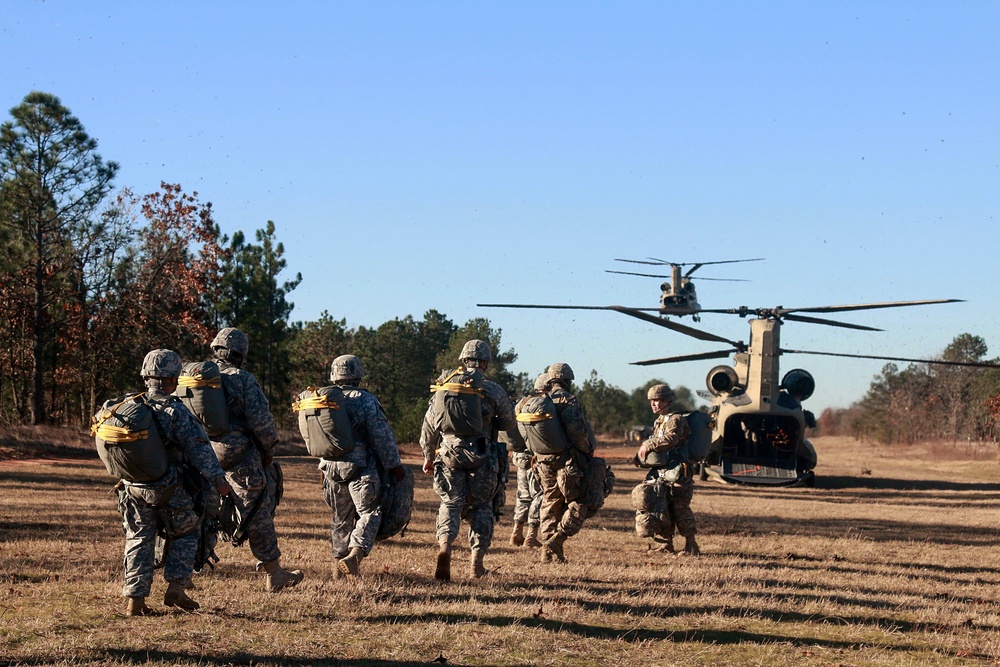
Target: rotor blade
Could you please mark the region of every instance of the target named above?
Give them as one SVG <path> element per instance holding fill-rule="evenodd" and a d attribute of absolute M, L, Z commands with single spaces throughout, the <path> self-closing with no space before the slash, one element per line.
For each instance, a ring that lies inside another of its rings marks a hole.
<path fill-rule="evenodd" d="M 853 358 L 893 361 L 916 363 L 923 363 L 941 365 L 974 367 L 985 368 L 1000 368 L 1000 364 L 983 362 L 967 362 L 923 359 L 868 355 L 798 350 L 781 349 L 781 353 L 790 353 Z"/>
<path fill-rule="evenodd" d="M 710 281 L 740 282 L 750 282 L 750 280 L 744 279 L 735 279 L 713 278 L 701 276 L 697 277 L 698 282 L 707 280 Z"/>
<path fill-rule="evenodd" d="M 616 274 L 629 275 L 648 277 L 661 278 L 670 278 L 670 276 L 658 274 L 652 274 L 629 272 L 623 271 L 605 270 L 605 272 Z"/>
<path fill-rule="evenodd" d="M 557 309 L 580 310 L 618 310 L 625 307 L 619 306 L 586 306 L 564 305 L 519 304 L 475 304 L 479 307 L 509 308 L 532 309 Z M 659 312 L 659 308 L 653 308 L 635 307 L 628 310 L 655 312 Z"/>
<path fill-rule="evenodd" d="M 607 308 L 678 332 L 701 340 L 726 343 L 738 349 L 743 349 L 744 345 L 742 342 L 732 341 L 723 337 L 680 324 L 657 316 L 651 315 L 640 311 L 649 309 L 634 309 L 621 306 L 609 306 Z"/>
<path fill-rule="evenodd" d="M 883 331 L 882 329 L 866 326 L 813 317 L 798 315 L 785 315 L 784 319 L 788 320 L 819 324 L 866 331 Z"/>
<path fill-rule="evenodd" d="M 802 308 L 779 308 L 775 310 L 782 316 L 788 313 L 801 312 L 840 312 L 873 309 L 903 307 L 911 306 L 963 302 L 965 300 L 957 299 L 935 299 L 933 300 L 921 300 L 848 305 L 829 306 Z"/>
<path fill-rule="evenodd" d="M 727 358 L 738 350 L 724 350 L 720 351 L 661 358 L 635 362 L 630 362 L 630 365 L 637 365 L 641 366 L 690 361 Z"/>
<path fill-rule="evenodd" d="M 663 265 L 669 265 L 669 262 L 665 262 L 661 260 L 655 261 L 648 261 L 617 258 L 614 261 L 639 264 L 660 266 Z"/>

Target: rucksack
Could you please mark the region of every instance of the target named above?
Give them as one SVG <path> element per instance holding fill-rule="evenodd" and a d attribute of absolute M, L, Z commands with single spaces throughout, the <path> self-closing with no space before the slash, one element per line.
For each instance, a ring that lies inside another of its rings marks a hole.
<path fill-rule="evenodd" d="M 414 497 L 414 477 L 412 471 L 404 466 L 404 477 L 402 481 L 396 482 L 390 478 L 383 486 L 383 496 L 380 504 L 382 519 L 375 540 L 383 540 L 399 534 L 405 537 L 405 530 L 411 520 Z"/>
<path fill-rule="evenodd" d="M 352 450 L 354 446 L 353 430 L 346 408 L 346 399 L 340 387 L 335 385 L 316 389 L 311 387 L 299 394 L 298 399 L 292 405 L 292 410 L 298 413 L 298 425 L 309 455 L 331 460 L 340 458 Z"/>
<path fill-rule="evenodd" d="M 231 428 L 227 406 L 227 399 L 223 387 L 220 370 L 217 364 L 211 361 L 185 363 L 178 379 L 178 385 L 174 393 L 204 426 L 210 437 L 219 438 L 226 435 Z"/>
<path fill-rule="evenodd" d="M 467 370 L 460 368 L 452 372 L 430 388 L 434 395 L 432 400 L 437 421 L 435 425 L 441 433 L 459 436 L 477 436 L 483 433 L 482 399 L 484 395 L 483 387 L 485 378 L 481 372 L 476 369 Z"/>
<path fill-rule="evenodd" d="M 585 476 L 585 490 L 581 501 L 589 507 L 588 516 L 594 513 L 603 506 L 606 498 L 612 493 L 616 478 L 611 468 L 607 464 L 605 459 L 600 457 L 592 457 L 589 467 Z"/>
<path fill-rule="evenodd" d="M 169 462 L 163 439 L 156 422 L 153 408 L 148 405 L 146 395 L 142 393 L 107 401 L 92 419 L 91 435 L 95 437 L 97 451 L 109 474 L 117 478 L 134 483 L 152 482 L 164 476 L 168 470 Z"/>
<path fill-rule="evenodd" d="M 566 435 L 558 416 L 555 404 L 549 395 L 543 392 L 531 394 L 519 403 L 516 417 L 519 429 L 526 442 L 527 446 L 534 454 L 557 454 L 566 450 L 568 446 Z"/>

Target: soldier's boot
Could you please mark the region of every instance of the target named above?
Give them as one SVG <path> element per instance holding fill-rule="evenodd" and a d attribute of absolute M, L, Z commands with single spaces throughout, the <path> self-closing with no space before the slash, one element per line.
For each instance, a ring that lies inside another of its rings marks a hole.
<path fill-rule="evenodd" d="M 288 571 L 281 567 L 278 558 L 269 562 L 260 564 L 257 567 L 258 571 L 263 569 L 266 574 L 266 586 L 268 591 L 272 593 L 276 593 L 288 587 L 293 587 L 302 581 L 304 577 L 303 571 L 297 570 Z"/>
<path fill-rule="evenodd" d="M 509 542 L 512 546 L 519 547 L 523 545 L 525 541 L 525 537 L 524 533 L 525 523 L 515 522 L 513 525 L 513 530 L 509 540 Z"/>
<path fill-rule="evenodd" d="M 128 600 L 126 611 L 126 616 L 141 616 L 152 615 L 153 611 L 145 604 L 145 597 L 139 596 L 131 596 Z"/>
<path fill-rule="evenodd" d="M 700 556 L 700 549 L 697 543 L 694 535 L 686 536 L 686 540 L 684 549 L 684 553 L 691 556 Z"/>
<path fill-rule="evenodd" d="M 166 607 L 175 606 L 187 611 L 193 611 L 198 609 L 201 605 L 186 595 L 183 582 L 170 582 L 164 596 L 163 602 Z"/>
<path fill-rule="evenodd" d="M 442 538 L 439 543 L 439 551 L 437 558 L 435 573 L 435 579 L 442 581 L 450 581 L 451 553 L 451 545 L 446 538 Z"/>
<path fill-rule="evenodd" d="M 362 549 L 356 547 L 351 549 L 349 555 L 338 562 L 338 568 L 341 573 L 348 576 L 359 576 L 359 566 L 365 555 Z"/>
<path fill-rule="evenodd" d="M 561 563 L 567 562 L 563 551 L 563 545 L 567 538 L 567 535 L 561 531 L 557 531 L 554 535 L 543 543 L 543 562 L 545 553 L 550 553 L 551 557 Z"/>
<path fill-rule="evenodd" d="M 539 525 L 528 524 L 524 540 L 524 546 L 531 548 L 538 548 L 542 547 L 542 543 L 537 539 Z"/>
<path fill-rule="evenodd" d="M 486 575 L 487 571 L 484 565 L 483 561 L 485 553 L 483 550 L 472 550 L 471 554 L 472 558 L 470 564 L 470 575 L 474 578 L 480 578 Z"/>

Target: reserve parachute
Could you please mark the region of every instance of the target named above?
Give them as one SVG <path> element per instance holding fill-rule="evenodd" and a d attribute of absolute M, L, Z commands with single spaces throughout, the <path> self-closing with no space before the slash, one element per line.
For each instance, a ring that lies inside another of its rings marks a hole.
<path fill-rule="evenodd" d="M 178 378 L 178 385 L 174 393 L 205 427 L 209 436 L 218 439 L 227 434 L 231 429 L 228 413 L 226 395 L 223 387 L 220 369 L 214 361 L 203 361 L 201 362 L 191 362 L 184 365 Z"/>
<path fill-rule="evenodd" d="M 106 401 L 92 419 L 91 434 L 95 438 L 97 451 L 109 474 L 117 478 L 134 483 L 152 482 L 164 476 L 168 470 L 168 459 L 162 436 L 155 421 L 153 408 L 148 405 L 145 393 Z"/>
<path fill-rule="evenodd" d="M 297 413 L 299 430 L 305 442 L 308 453 L 313 456 L 333 460 L 341 458 L 354 448 L 353 430 L 345 405 L 345 397 L 340 387 L 335 385 L 316 389 L 311 387 L 300 393 L 297 400 L 292 405 L 293 411 Z"/>

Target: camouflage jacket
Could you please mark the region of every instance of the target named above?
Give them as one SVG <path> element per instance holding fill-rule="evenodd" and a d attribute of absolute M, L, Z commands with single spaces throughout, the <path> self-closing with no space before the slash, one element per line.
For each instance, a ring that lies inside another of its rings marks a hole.
<path fill-rule="evenodd" d="M 351 385 L 338 385 L 342 389 L 345 399 L 345 407 L 351 423 L 355 445 L 353 449 L 345 455 L 342 460 L 362 465 L 366 464 L 369 451 L 373 452 L 386 471 L 401 465 L 397 442 L 378 399 L 370 392 Z"/>
<path fill-rule="evenodd" d="M 688 459 L 687 442 L 691 434 L 691 429 L 686 419 L 680 413 L 670 413 L 665 415 L 659 415 L 654 423 L 652 435 L 645 441 L 650 451 L 665 451 L 680 447 L 684 459 Z"/>
<path fill-rule="evenodd" d="M 549 393 L 550 397 L 555 404 L 559 419 L 569 442 L 574 448 L 586 454 L 593 454 L 593 446 L 590 438 L 591 428 L 586 419 L 583 407 L 578 398 L 566 389 L 556 384 Z"/>
<path fill-rule="evenodd" d="M 225 473 L 219 464 L 203 426 L 179 399 L 158 389 L 147 390 L 148 404 L 155 412 L 156 424 L 169 449 L 174 448 L 184 461 L 193 466 L 206 478 L 214 483 L 220 478 L 224 478 Z"/>
<path fill-rule="evenodd" d="M 483 397 L 482 402 L 484 435 L 492 441 L 502 441 L 516 451 L 525 449 L 524 441 L 518 430 L 513 405 L 507 393 L 495 382 L 487 379 L 483 383 Z M 429 460 L 434 458 L 436 449 L 442 444 L 450 441 L 457 442 L 461 439 L 454 435 L 444 434 L 435 426 L 437 422 L 433 398 L 430 402 L 422 424 L 420 443 L 424 457 Z M 437 382 L 442 382 L 450 375 L 450 371 L 445 371 Z"/>
<path fill-rule="evenodd" d="M 271 452 L 279 439 L 273 418 L 269 409 L 269 403 L 256 377 L 252 374 L 237 367 L 225 360 L 215 359 L 221 371 L 221 377 L 226 396 L 232 430 L 226 435 L 220 438 L 221 442 L 238 445 L 244 444 L 248 433 L 253 433 L 265 452 Z"/>

